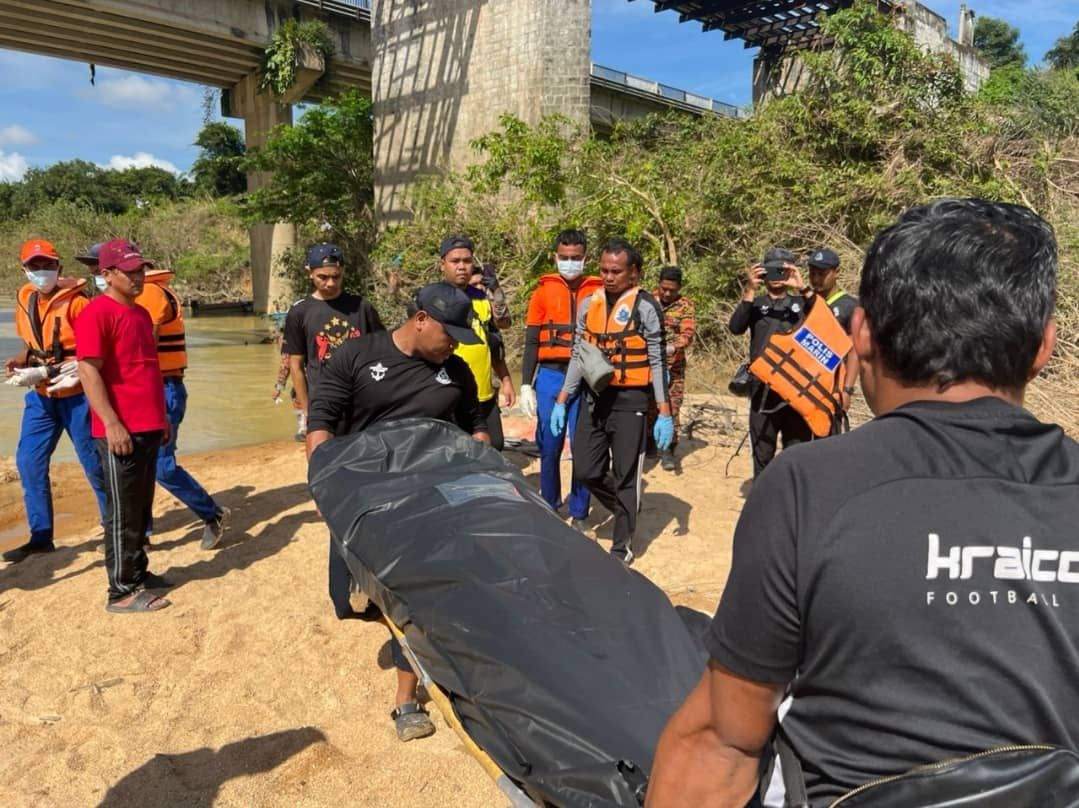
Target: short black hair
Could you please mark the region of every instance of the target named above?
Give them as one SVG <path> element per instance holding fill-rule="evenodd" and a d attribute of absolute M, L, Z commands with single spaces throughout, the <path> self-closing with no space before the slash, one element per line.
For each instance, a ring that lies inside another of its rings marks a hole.
<path fill-rule="evenodd" d="M 565 229 L 558 233 L 554 240 L 552 247 L 552 251 L 556 251 L 559 245 L 570 246 L 580 246 L 587 251 L 588 240 L 586 235 L 583 231 L 575 229 Z"/>
<path fill-rule="evenodd" d="M 865 256 L 859 294 L 881 361 L 905 383 L 945 385 L 962 381 L 976 381 L 998 389 L 1022 389 L 1026 384 L 1056 300 L 1057 249 L 1052 227 L 1028 207 L 975 199 L 944 199 L 906 211 L 896 223 L 879 233 Z"/>
<path fill-rule="evenodd" d="M 621 238 L 611 238 L 604 246 L 601 251 L 601 254 L 614 254 L 612 255 L 626 254 L 628 265 L 634 267 L 639 271 L 642 267 L 643 260 L 640 253 L 627 241 Z"/>

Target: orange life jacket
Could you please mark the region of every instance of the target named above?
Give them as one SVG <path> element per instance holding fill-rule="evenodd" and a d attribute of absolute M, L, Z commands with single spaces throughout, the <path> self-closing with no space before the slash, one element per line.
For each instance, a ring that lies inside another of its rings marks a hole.
<path fill-rule="evenodd" d="M 760 355 L 750 364 L 749 371 L 766 384 L 804 418 L 815 436 L 824 437 L 831 435 L 843 417 L 840 401 L 840 372 L 845 357 L 852 348 L 851 340 L 823 300 L 818 300 L 812 305 L 806 318 L 790 332 L 773 334 L 766 343 Z"/>
<path fill-rule="evenodd" d="M 631 387 L 642 387 L 651 384 L 652 379 L 646 341 L 640 331 L 637 313 L 637 301 L 640 287 L 633 287 L 621 295 L 608 313 L 605 290 L 601 289 L 593 293 L 586 317 L 584 337 L 602 350 L 614 368 L 615 374 L 610 383 L 611 386 Z"/>
<path fill-rule="evenodd" d="M 61 278 L 58 282 L 56 291 L 49 298 L 44 298 L 32 284 L 26 284 L 18 291 L 15 321 L 18 336 L 29 346 L 26 364 L 30 366 L 59 365 L 76 357 L 74 323 L 70 310 L 72 302 L 78 298 L 85 298 L 86 279 L 71 279 Z M 35 388 L 38 393 L 49 397 L 62 398 L 82 393 L 81 385 L 53 393 L 45 392 L 50 381 L 45 381 Z"/>
<path fill-rule="evenodd" d="M 573 336 L 579 305 L 598 289 L 602 289 L 602 280 L 593 276 L 584 278 L 576 290 L 571 290 L 566 281 L 555 273 L 542 276 L 530 302 L 528 319 L 526 326 L 540 326 L 539 344 L 537 357 L 539 361 L 568 362 L 571 355 Z M 534 307 L 543 315 L 533 320 L 531 315 Z"/>
<path fill-rule="evenodd" d="M 146 274 L 146 283 L 155 285 L 164 293 L 168 301 L 169 315 L 158 325 L 157 350 L 159 365 L 163 375 L 182 377 L 187 365 L 185 330 L 182 313 L 182 303 L 179 298 L 166 284 L 173 276 L 172 271 L 160 270 L 152 270 Z"/>

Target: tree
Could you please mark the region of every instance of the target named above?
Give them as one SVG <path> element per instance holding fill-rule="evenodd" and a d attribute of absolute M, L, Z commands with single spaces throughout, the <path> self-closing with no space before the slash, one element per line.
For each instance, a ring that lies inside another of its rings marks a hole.
<path fill-rule="evenodd" d="M 974 46 L 989 63 L 992 69 L 1012 65 L 1025 66 L 1027 59 L 1025 48 L 1019 43 L 1020 31 L 1003 20 L 985 16 L 976 19 L 974 31 Z"/>
<path fill-rule="evenodd" d="M 191 173 L 197 190 L 215 196 L 228 196 L 243 193 L 246 189 L 246 178 L 242 165 L 246 150 L 242 134 L 238 129 L 224 122 L 211 122 L 204 125 L 198 134 L 195 143 L 200 149 L 199 155 L 192 165 Z"/>
<path fill-rule="evenodd" d="M 373 123 L 372 102 L 354 89 L 307 110 L 294 126 L 275 128 L 264 145 L 249 152 L 243 166 L 245 170 L 271 172 L 270 185 L 249 194 L 244 218 L 250 223 L 287 221 L 316 230 L 342 247 L 351 266 L 363 270 L 375 235 L 373 207 L 374 191 Z M 355 273 L 349 277 L 362 282 Z"/>
<path fill-rule="evenodd" d="M 1079 22 L 1077 22 L 1073 31 L 1070 35 L 1059 38 L 1052 49 L 1046 53 L 1045 60 L 1053 70 L 1062 70 L 1079 68 Z"/>

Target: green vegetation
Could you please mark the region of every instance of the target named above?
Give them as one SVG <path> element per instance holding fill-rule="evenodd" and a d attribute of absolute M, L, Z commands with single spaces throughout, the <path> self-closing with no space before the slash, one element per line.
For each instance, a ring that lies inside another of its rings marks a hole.
<path fill-rule="evenodd" d="M 294 83 L 298 66 L 305 51 L 314 52 L 327 67 L 335 51 L 332 33 L 326 24 L 320 20 L 301 22 L 290 18 L 275 31 L 271 42 L 264 51 L 260 67 L 259 90 L 282 97 Z"/>
<path fill-rule="evenodd" d="M 1019 43 L 1020 31 L 1003 20 L 985 16 L 976 18 L 973 41 L 976 48 L 994 69 L 1007 66 L 1025 67 L 1027 59 L 1024 47 Z"/>
<path fill-rule="evenodd" d="M 190 169 L 195 190 L 214 196 L 225 196 L 241 194 L 246 190 L 246 177 L 243 167 L 243 159 L 246 151 L 243 136 L 237 128 L 223 122 L 207 122 L 196 137 L 195 144 L 200 147 L 200 153 Z"/>

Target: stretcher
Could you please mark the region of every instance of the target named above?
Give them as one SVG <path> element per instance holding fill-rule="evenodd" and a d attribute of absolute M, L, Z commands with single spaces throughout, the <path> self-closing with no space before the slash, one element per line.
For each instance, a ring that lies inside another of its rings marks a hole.
<path fill-rule="evenodd" d="M 324 443 L 311 456 L 308 484 L 357 585 L 383 613 L 443 717 L 516 808 L 534 804 L 562 808 L 635 808 L 641 804 L 660 731 L 699 679 L 707 660 L 704 648 L 660 589 L 562 521 L 501 454 L 442 421 L 413 419 L 380 425 Z"/>

